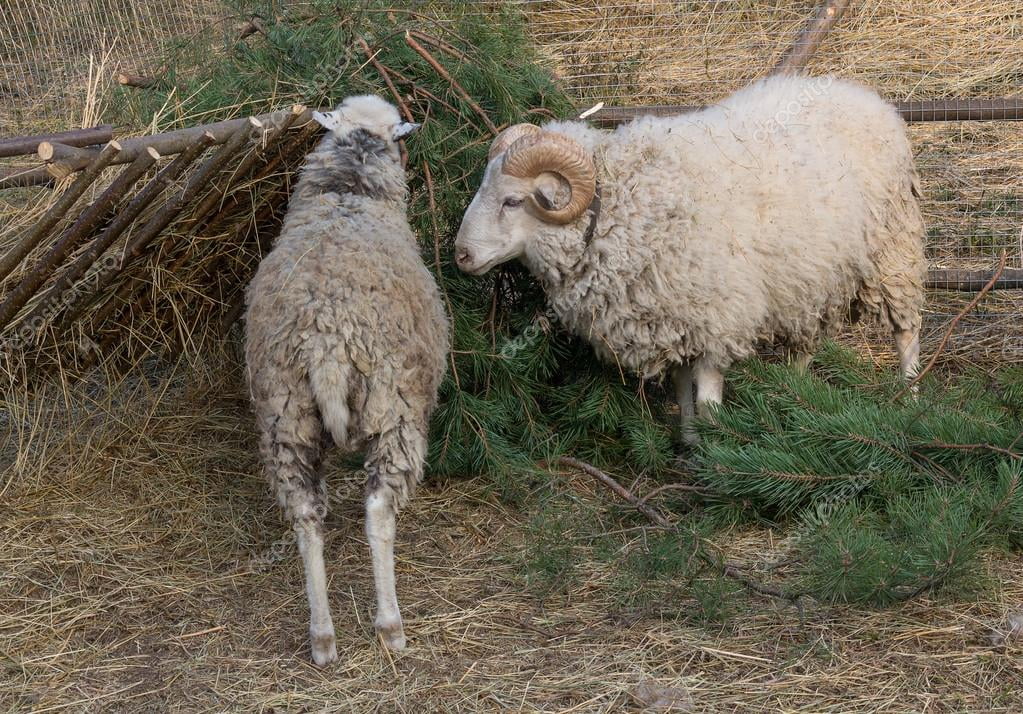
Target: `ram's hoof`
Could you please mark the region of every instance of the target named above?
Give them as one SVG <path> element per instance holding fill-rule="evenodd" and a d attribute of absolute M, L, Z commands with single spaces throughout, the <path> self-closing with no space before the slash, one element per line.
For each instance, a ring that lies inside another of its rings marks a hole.
<path fill-rule="evenodd" d="M 335 635 L 332 633 L 327 634 L 311 635 L 311 641 L 312 657 L 315 664 L 322 667 L 333 663 L 338 660 Z"/>
<path fill-rule="evenodd" d="M 403 629 L 402 621 L 388 623 L 376 623 L 376 631 L 387 647 L 392 650 L 396 651 L 400 651 L 405 649 L 407 642 Z"/>

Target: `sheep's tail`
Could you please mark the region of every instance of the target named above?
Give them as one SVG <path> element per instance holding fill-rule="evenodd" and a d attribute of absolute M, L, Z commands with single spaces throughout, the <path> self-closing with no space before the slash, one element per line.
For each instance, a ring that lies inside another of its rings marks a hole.
<path fill-rule="evenodd" d="M 309 379 L 313 394 L 324 425 L 336 444 L 342 447 L 349 442 L 351 415 L 348 405 L 351 364 L 343 360 L 336 361 L 324 360 L 319 364 L 310 366 Z"/>

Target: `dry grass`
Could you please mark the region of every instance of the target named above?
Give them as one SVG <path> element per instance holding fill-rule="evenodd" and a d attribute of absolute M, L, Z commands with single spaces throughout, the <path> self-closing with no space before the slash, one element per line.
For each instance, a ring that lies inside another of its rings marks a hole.
<path fill-rule="evenodd" d="M 980 600 L 956 604 L 923 600 L 881 612 L 809 606 L 802 622 L 796 611 L 756 598 L 724 628 L 701 628 L 681 619 L 687 603 L 663 603 L 663 611 L 624 608 L 611 594 L 615 572 L 604 563 L 579 562 L 565 591 L 544 596 L 527 586 L 519 563 L 532 546 L 527 536 L 529 515 L 498 502 L 482 479 L 427 484 L 401 518 L 398 549 L 399 589 L 411 641 L 407 652 L 392 656 L 372 639 L 372 579 L 362 527 L 360 475 L 335 461 L 327 468 L 335 500 L 326 541 L 341 664 L 322 672 L 309 663 L 301 563 L 259 473 L 247 401 L 237 369 L 215 360 L 162 377 L 145 364 L 119 383 L 101 377 L 70 387 L 53 382 L 32 392 L 4 394 L 5 435 L 0 486 L 0 709 L 34 711 L 225 711 L 636 711 L 654 683 L 701 711 L 1008 712 L 1023 708 L 1023 644 L 991 645 L 989 632 L 1023 604 L 1023 576 L 1016 561 L 990 560 L 992 586 Z M 768 563 L 782 553 L 781 533 L 759 529 L 721 537 L 730 557 L 749 563 Z M 608 496 L 585 477 L 564 477 L 562 489 L 599 506 Z"/>

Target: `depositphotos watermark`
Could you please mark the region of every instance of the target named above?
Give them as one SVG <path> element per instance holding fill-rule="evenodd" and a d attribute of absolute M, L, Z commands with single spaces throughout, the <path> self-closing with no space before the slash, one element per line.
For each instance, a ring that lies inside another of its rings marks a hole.
<path fill-rule="evenodd" d="M 99 287 L 102 277 L 120 267 L 120 259 L 114 255 L 104 255 L 99 262 L 99 268 L 87 279 L 79 281 L 56 295 L 50 296 L 28 321 L 20 325 L 16 332 L 9 336 L 0 340 L 0 352 L 11 352 L 19 350 L 32 343 L 45 327 L 52 317 L 79 300 L 87 290 L 93 290 Z"/>
<path fill-rule="evenodd" d="M 808 86 L 803 89 L 795 99 L 791 100 L 769 119 L 765 121 L 758 122 L 758 126 L 753 136 L 756 141 L 761 142 L 778 132 L 795 119 L 810 105 L 830 87 L 834 80 L 832 76 L 821 76 L 813 80 Z"/>

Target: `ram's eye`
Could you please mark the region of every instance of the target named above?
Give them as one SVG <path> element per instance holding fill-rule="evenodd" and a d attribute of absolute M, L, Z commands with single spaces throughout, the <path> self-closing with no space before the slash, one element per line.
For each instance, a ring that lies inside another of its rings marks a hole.
<path fill-rule="evenodd" d="M 505 207 L 513 208 L 519 206 L 523 203 L 523 199 L 519 198 L 509 197 L 504 200 L 503 205 Z"/>

